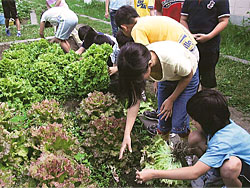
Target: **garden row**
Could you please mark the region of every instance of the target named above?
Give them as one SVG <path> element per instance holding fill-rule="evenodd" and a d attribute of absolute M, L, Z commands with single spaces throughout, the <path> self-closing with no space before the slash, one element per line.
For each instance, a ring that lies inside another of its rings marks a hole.
<path fill-rule="evenodd" d="M 149 137 L 139 121 L 136 122 L 132 135 L 133 153 L 126 152 L 122 160 L 118 160 L 121 141 L 123 137 L 125 122 L 124 116 L 125 102 L 118 101 L 115 95 L 108 92 L 110 79 L 108 73 L 106 62 L 112 50 L 111 46 L 106 44 L 99 46 L 93 45 L 80 57 L 72 51 L 65 55 L 59 45 L 50 43 L 43 39 L 29 44 L 15 44 L 5 51 L 0 62 L 0 152 L 0 186 L 9 187 L 41 187 L 77 187 L 82 186 L 87 187 L 134 186 L 135 169 L 150 168 L 162 169 L 179 167 L 181 162 L 176 162 L 171 151 L 164 141 L 158 137 L 153 139 Z M 157 181 L 153 185 L 161 185 L 184 186 L 189 182 L 166 180 L 161 182 Z M 70 111 L 64 105 L 76 100 L 76 105 Z"/>

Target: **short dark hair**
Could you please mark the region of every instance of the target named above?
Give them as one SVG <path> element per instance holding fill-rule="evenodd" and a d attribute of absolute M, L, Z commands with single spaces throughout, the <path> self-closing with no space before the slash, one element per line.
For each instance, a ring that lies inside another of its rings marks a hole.
<path fill-rule="evenodd" d="M 192 96 L 187 103 L 187 112 L 191 117 L 192 118 L 200 124 L 203 130 L 207 135 L 211 135 L 212 136 L 219 130 L 223 128 L 230 123 L 230 113 L 228 107 L 227 101 L 223 95 L 218 91 L 210 89 L 206 89 L 199 92 Z"/>
<path fill-rule="evenodd" d="M 106 43 L 111 45 L 112 47 L 115 44 L 113 40 L 109 37 L 103 34 L 93 33 L 91 31 L 91 34 L 87 34 L 84 41 L 84 48 L 87 49 L 93 44 L 97 44 L 100 45 Z"/>
<path fill-rule="evenodd" d="M 134 42 L 133 38 L 132 37 L 128 37 L 125 35 L 124 34 L 121 30 L 118 30 L 116 37 L 117 42 L 119 47 L 120 48 L 128 42 Z"/>
<path fill-rule="evenodd" d="M 47 21 L 45 21 L 45 28 L 53 27 L 51 23 Z M 40 20 L 42 17 L 42 15 L 47 11 L 42 11 L 41 15 L 40 16 Z"/>
<path fill-rule="evenodd" d="M 83 41 L 87 33 L 88 33 L 91 29 L 93 33 L 93 30 L 95 32 L 93 28 L 87 25 L 80 27 L 78 31 L 78 35 L 81 41 Z"/>
<path fill-rule="evenodd" d="M 135 9 L 132 7 L 128 5 L 123 5 L 125 6 L 120 7 L 117 11 L 115 15 L 115 21 L 117 26 L 120 27 L 121 27 L 122 24 L 134 24 L 135 22 L 135 18 L 139 17 L 139 16 Z"/>
<path fill-rule="evenodd" d="M 106 43 L 111 45 L 112 46 L 116 43 L 109 37 L 103 34 L 99 34 L 97 35 L 96 35 L 93 41 L 93 43 L 101 45 L 102 44 Z"/>
<path fill-rule="evenodd" d="M 147 72 L 148 68 L 148 63 L 151 59 L 151 55 L 149 51 L 144 45 L 137 43 L 131 42 L 127 42 L 120 50 L 120 52 L 118 56 L 118 61 L 119 81 L 120 91 L 122 96 L 128 97 L 129 101 L 129 106 L 134 106 L 137 102 L 137 100 L 141 100 L 142 98 L 142 93 L 145 89 L 145 84 L 146 86 L 145 80 L 143 76 Z"/>

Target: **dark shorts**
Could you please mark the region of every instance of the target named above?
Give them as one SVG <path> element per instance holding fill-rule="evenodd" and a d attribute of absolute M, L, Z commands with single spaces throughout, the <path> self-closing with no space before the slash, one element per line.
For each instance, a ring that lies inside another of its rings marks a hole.
<path fill-rule="evenodd" d="M 242 183 L 242 186 L 245 187 L 250 187 L 250 165 L 249 165 L 242 160 L 241 159 L 242 165 L 242 167 L 239 178 Z"/>
<path fill-rule="evenodd" d="M 14 19 L 18 18 L 17 10 L 16 9 L 16 5 L 14 0 L 2 0 L 2 4 L 4 12 L 4 17 L 7 19 L 13 18 Z"/>
<path fill-rule="evenodd" d="M 215 72 L 215 68 L 219 58 L 219 50 L 214 49 L 210 50 L 209 50 L 206 48 L 199 48 L 199 52 L 200 58 L 198 66 L 199 67 L 200 79 L 201 85 L 207 88 L 213 88 L 217 86 Z"/>

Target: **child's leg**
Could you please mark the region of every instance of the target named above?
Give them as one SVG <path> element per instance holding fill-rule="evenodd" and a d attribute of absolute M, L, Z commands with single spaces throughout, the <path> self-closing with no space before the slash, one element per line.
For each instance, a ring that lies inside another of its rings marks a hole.
<path fill-rule="evenodd" d="M 21 30 L 20 21 L 18 18 L 15 19 L 16 23 L 17 31 L 20 31 Z"/>
<path fill-rule="evenodd" d="M 70 45 L 67 40 L 61 40 L 60 43 L 61 48 L 63 49 L 65 53 L 68 53 L 69 52 L 71 48 L 70 49 Z"/>
<path fill-rule="evenodd" d="M 240 174 L 242 166 L 242 162 L 241 161 L 238 157 L 232 156 L 229 159 L 224 162 L 220 169 L 220 174 L 223 180 L 223 181 L 227 187 L 242 187 L 242 183 L 241 182 L 238 178 Z"/>
<path fill-rule="evenodd" d="M 158 107 L 158 112 L 161 107 L 162 103 L 172 94 L 176 87 L 178 83 L 177 81 L 163 81 L 158 83 L 158 91 L 157 95 Z M 167 134 L 171 131 L 172 127 L 172 117 L 168 117 L 168 118 L 165 122 L 165 119 L 162 119 L 161 121 L 162 114 L 159 118 L 157 129 L 159 133 L 163 134 Z"/>
<path fill-rule="evenodd" d="M 173 106 L 172 121 L 172 132 L 177 134 L 182 138 L 187 138 L 188 135 L 190 131 L 189 124 L 189 117 L 186 110 L 186 106 L 188 101 L 197 91 L 198 86 L 199 82 L 198 70 L 197 70 L 192 79 L 188 85 L 184 90 L 178 97 L 175 101 Z"/>

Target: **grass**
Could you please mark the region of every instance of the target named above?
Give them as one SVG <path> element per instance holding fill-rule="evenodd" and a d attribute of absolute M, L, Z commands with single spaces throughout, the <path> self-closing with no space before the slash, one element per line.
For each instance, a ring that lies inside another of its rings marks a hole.
<path fill-rule="evenodd" d="M 89 4 L 83 2 L 83 0 L 71 0 L 67 2 L 71 10 L 78 14 L 82 14 L 90 16 L 96 18 L 108 21 L 110 20 L 104 17 L 105 13 L 105 4 L 104 2 L 100 2 L 96 0 L 94 0 Z"/>
<path fill-rule="evenodd" d="M 221 57 L 218 64 L 217 63 L 216 71 L 216 75 L 218 84 L 218 88 L 228 99 L 229 105 L 235 107 L 239 110 L 245 113 L 250 113 L 250 94 L 249 96 L 250 86 L 249 82 L 250 78 L 250 64 L 248 64 L 248 65 L 237 62 Z"/>
<path fill-rule="evenodd" d="M 230 24 L 229 24 L 226 29 L 222 32 L 221 36 L 221 53 L 226 54 L 224 55 L 229 55 L 250 61 L 250 27 L 243 27 Z"/>
<path fill-rule="evenodd" d="M 12 35 L 9 37 L 7 37 L 5 32 L 5 28 L 4 26 L 0 26 L 0 41 L 3 42 L 15 41 L 20 40 L 29 39 L 38 38 L 40 37 L 39 32 L 39 26 L 37 25 L 25 25 L 27 26 L 22 25 L 21 28 L 22 35 L 21 37 L 17 37 L 16 35 L 17 31 L 16 30 L 16 26 L 10 26 L 10 30 Z M 49 36 L 53 36 L 53 28 L 50 28 L 45 30 L 45 37 Z"/>

